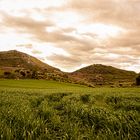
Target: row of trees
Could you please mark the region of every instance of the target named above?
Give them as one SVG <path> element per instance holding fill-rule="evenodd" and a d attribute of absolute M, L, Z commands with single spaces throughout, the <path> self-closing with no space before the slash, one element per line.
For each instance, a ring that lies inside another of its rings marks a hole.
<path fill-rule="evenodd" d="M 52 80 L 64 82 L 70 82 L 68 77 L 67 74 L 60 73 L 54 72 L 49 72 L 36 70 L 22 69 L 18 69 L 11 71 L 7 71 L 3 72 L 3 76 L 1 76 L 1 78 L 12 79 L 43 79 Z"/>
<path fill-rule="evenodd" d="M 18 69 L 14 71 L 5 71 L 3 74 L 4 78 L 11 79 L 15 79 L 28 78 L 35 78 L 35 72 L 33 71 L 21 69 Z"/>

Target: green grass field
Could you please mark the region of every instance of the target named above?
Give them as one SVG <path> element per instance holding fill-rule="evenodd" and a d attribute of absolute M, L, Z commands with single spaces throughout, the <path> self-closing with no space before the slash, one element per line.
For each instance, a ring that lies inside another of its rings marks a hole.
<path fill-rule="evenodd" d="M 140 140 L 140 88 L 91 88 L 83 86 L 65 83 L 61 83 L 57 82 L 41 80 L 0 80 L 0 139 L 3 140 L 70 140 Z"/>

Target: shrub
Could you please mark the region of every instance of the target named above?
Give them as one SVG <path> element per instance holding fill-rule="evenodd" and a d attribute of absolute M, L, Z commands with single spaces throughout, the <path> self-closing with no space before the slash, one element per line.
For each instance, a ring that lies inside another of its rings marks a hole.
<path fill-rule="evenodd" d="M 24 77 L 26 77 L 26 73 L 24 71 L 20 71 L 20 74 Z"/>
<path fill-rule="evenodd" d="M 88 103 L 90 100 L 90 95 L 88 94 L 84 94 L 86 95 L 81 95 L 80 98 L 83 103 Z"/>
<path fill-rule="evenodd" d="M 140 84 L 140 74 L 136 79 L 136 85 L 139 86 Z"/>
<path fill-rule="evenodd" d="M 7 71 L 4 72 L 4 77 L 10 79 L 15 78 L 15 74 L 11 72 Z"/>

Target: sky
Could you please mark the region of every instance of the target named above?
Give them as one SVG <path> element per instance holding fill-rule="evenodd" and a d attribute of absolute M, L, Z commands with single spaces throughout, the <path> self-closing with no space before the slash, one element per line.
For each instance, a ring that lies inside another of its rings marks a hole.
<path fill-rule="evenodd" d="M 83 67 L 93 64 L 99 64 L 110 65 L 118 68 L 140 72 L 140 4 L 140 0 L 0 0 L 0 51 L 16 50 L 27 53 L 31 55 L 36 57 L 42 61 L 50 65 L 58 68 L 64 71 L 71 72 Z"/>

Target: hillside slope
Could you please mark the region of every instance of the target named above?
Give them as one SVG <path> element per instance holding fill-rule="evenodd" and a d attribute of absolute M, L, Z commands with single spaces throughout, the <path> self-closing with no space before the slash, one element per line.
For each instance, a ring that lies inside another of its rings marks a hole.
<path fill-rule="evenodd" d="M 135 72 L 118 69 L 111 66 L 107 66 L 99 64 L 93 65 L 88 66 L 76 71 L 71 73 L 67 73 L 63 72 L 58 69 L 51 66 L 42 62 L 36 58 L 27 54 L 15 50 L 11 50 L 11 51 L 0 52 L 0 78 L 21 79 L 45 79 L 58 81 L 65 82 L 78 83 L 91 86 L 93 87 L 97 85 L 120 85 L 125 83 L 126 84 L 132 85 L 135 81 L 137 75 Z"/>
<path fill-rule="evenodd" d="M 110 85 L 119 84 L 121 85 L 123 83 L 131 83 L 135 82 L 135 79 L 137 75 L 136 73 L 132 71 L 128 71 L 112 67 L 113 66 L 107 66 L 99 64 L 94 64 L 96 65 L 92 65 L 85 67 L 70 74 L 72 78 L 73 78 L 78 81 L 85 82 L 90 83 L 88 84 L 99 85 Z"/>
<path fill-rule="evenodd" d="M 8 51 L 0 52 L 0 77 L 3 78 L 9 78 L 13 79 L 13 78 L 17 79 L 26 78 L 43 79 L 60 80 L 64 79 L 65 73 L 61 72 L 60 70 L 42 62 L 36 58 L 27 54 L 14 50 L 10 50 L 12 51 Z"/>
<path fill-rule="evenodd" d="M 12 51 L 8 51 L 0 52 L 0 67 L 6 68 L 6 67 L 10 69 L 10 68 L 13 69 L 18 67 L 20 68 L 33 69 L 37 69 L 35 70 L 39 69 L 44 70 L 42 69 L 47 69 L 51 71 L 57 70 L 58 72 L 59 70 L 46 64 L 42 62 L 36 58 L 29 55 L 15 50 L 10 50 Z"/>

